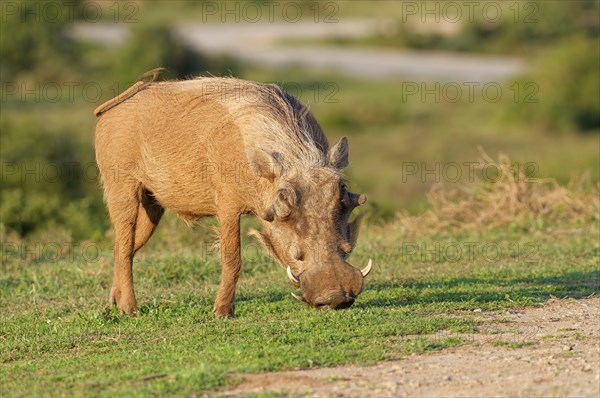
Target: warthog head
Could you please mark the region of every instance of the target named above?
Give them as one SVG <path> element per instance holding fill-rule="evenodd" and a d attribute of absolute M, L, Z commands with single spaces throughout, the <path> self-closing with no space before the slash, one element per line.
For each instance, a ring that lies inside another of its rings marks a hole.
<path fill-rule="evenodd" d="M 287 274 L 292 283 L 302 290 L 301 296 L 292 294 L 298 299 L 313 307 L 341 309 L 350 307 L 362 290 L 364 277 L 371 271 L 371 261 L 362 271 L 349 264 L 346 260 L 356 244 L 361 216 L 349 222 L 350 216 L 354 208 L 367 202 L 365 196 L 349 192 L 339 171 L 348 165 L 348 141 L 344 138 L 330 150 L 327 165 L 308 169 L 297 169 L 283 166 L 285 160 L 277 153 L 264 155 L 272 157 L 271 163 L 276 165 L 274 173 L 270 176 L 275 186 L 274 192 L 265 205 L 264 213 L 258 215 L 263 219 L 264 228 L 263 233 L 253 232 L 265 246 L 270 254 L 287 269 Z M 255 159 L 261 174 L 265 176 L 265 168 L 259 165 L 265 163 L 265 159 L 259 160 Z"/>

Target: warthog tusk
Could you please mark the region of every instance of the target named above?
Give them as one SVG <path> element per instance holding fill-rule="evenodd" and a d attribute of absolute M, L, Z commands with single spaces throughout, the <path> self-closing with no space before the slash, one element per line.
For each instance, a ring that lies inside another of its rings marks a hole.
<path fill-rule="evenodd" d="M 293 273 L 290 266 L 288 266 L 287 269 L 287 273 L 288 277 L 293 284 L 297 287 L 301 286 L 300 285 L 300 281 L 298 277 Z"/>
<path fill-rule="evenodd" d="M 364 269 L 361 270 L 361 274 L 365 277 L 368 275 L 371 270 L 372 266 L 372 261 L 370 258 L 368 264 Z"/>
<path fill-rule="evenodd" d="M 292 292 L 291 293 L 291 294 L 293 297 L 299 301 L 304 302 L 304 300 L 300 297 L 299 296 Z"/>

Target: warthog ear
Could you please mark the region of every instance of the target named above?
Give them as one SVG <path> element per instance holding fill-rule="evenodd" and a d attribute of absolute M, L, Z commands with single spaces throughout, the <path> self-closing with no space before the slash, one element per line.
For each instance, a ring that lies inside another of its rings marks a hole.
<path fill-rule="evenodd" d="M 329 158 L 330 164 L 334 166 L 335 168 L 340 169 L 347 167 L 349 163 L 348 158 L 348 141 L 346 137 L 343 137 L 335 146 L 331 148 L 329 154 Z"/>
<path fill-rule="evenodd" d="M 277 152 L 272 152 L 270 153 L 263 150 L 257 150 L 248 155 L 248 159 L 250 167 L 257 176 L 265 178 L 272 181 L 281 176 L 283 172 L 283 156 Z"/>

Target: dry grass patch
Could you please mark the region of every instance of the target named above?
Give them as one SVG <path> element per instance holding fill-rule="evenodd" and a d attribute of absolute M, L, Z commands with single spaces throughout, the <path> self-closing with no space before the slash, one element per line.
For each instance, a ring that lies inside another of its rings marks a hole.
<path fill-rule="evenodd" d="M 523 230 L 574 227 L 584 224 L 598 222 L 600 210 L 599 192 L 600 184 L 591 182 L 588 173 L 573 178 L 565 187 L 550 178 L 538 178 L 530 175 L 531 164 L 512 163 L 508 156 L 501 153 L 496 161 L 480 149 L 481 157 L 479 163 L 482 168 L 495 170 L 495 176 L 490 178 L 488 171 L 485 178 L 480 174 L 471 186 L 462 185 L 452 189 L 440 184 L 434 186 L 428 195 L 431 208 L 422 214 L 414 216 L 404 211 L 399 213 L 396 218 L 395 227 L 408 234 L 417 234 L 446 231 L 484 231 L 500 228 L 514 228 Z"/>

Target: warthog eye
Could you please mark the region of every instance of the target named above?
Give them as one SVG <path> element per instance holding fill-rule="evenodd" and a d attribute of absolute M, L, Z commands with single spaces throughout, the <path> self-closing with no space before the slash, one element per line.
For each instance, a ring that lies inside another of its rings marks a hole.
<path fill-rule="evenodd" d="M 340 201 L 344 207 L 348 207 L 349 203 L 348 198 L 348 192 L 346 187 L 344 183 L 342 183 L 340 189 Z"/>

